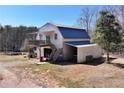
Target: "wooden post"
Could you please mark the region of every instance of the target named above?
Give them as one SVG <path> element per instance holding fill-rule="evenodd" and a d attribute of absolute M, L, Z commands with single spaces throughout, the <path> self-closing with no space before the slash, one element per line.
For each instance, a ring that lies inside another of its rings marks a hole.
<path fill-rule="evenodd" d="M 109 52 L 107 52 L 106 61 L 109 65 L 110 62 L 109 55 Z"/>
<path fill-rule="evenodd" d="M 30 61 L 30 47 L 28 47 L 28 58 Z"/>
<path fill-rule="evenodd" d="M 39 45 L 39 56 L 40 62 L 42 62 L 41 53 L 41 47 Z"/>

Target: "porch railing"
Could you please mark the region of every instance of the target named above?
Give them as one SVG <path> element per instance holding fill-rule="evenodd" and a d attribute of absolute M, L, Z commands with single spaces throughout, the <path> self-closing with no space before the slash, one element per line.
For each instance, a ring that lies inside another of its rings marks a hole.
<path fill-rule="evenodd" d="M 46 40 L 29 40 L 29 45 L 40 45 L 51 44 L 51 42 Z"/>

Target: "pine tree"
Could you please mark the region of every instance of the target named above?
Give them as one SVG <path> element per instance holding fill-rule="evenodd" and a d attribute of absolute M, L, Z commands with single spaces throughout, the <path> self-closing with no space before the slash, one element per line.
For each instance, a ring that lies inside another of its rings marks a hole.
<path fill-rule="evenodd" d="M 102 49 L 104 49 L 107 55 L 106 60 L 107 63 L 110 63 L 109 57 L 109 53 L 114 50 L 121 41 L 121 37 L 120 33 L 121 31 L 121 27 L 118 22 L 117 22 L 115 17 L 111 12 L 107 11 L 101 11 L 100 13 L 100 17 L 98 19 L 96 23 L 96 26 L 95 31 L 93 35 L 92 40 L 98 44 L 100 46 L 101 46 Z"/>

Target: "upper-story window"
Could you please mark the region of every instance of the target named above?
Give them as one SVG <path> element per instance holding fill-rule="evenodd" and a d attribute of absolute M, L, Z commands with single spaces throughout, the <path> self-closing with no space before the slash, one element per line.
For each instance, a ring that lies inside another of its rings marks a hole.
<path fill-rule="evenodd" d="M 39 39 L 41 40 L 42 39 L 42 35 L 40 33 L 39 35 Z"/>
<path fill-rule="evenodd" d="M 55 37 L 55 41 L 58 37 L 56 33 L 55 32 L 55 36 L 54 39 Z"/>
<path fill-rule="evenodd" d="M 50 36 L 48 35 L 46 35 L 46 43 L 50 43 Z"/>

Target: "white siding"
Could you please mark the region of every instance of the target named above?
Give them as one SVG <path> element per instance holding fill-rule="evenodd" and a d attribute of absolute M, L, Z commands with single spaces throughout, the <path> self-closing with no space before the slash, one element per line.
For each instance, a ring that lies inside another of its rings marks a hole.
<path fill-rule="evenodd" d="M 50 47 L 48 46 L 44 46 L 46 47 L 37 47 L 37 58 L 43 57 L 44 55 L 44 48 L 46 48 L 50 49 Z M 39 49 L 40 49 L 40 50 L 39 51 Z"/>
<path fill-rule="evenodd" d="M 82 62 L 86 61 L 86 56 L 91 55 L 94 57 L 92 58 L 98 58 L 102 56 L 102 52 L 101 48 L 97 45 L 93 46 L 81 47 L 78 47 L 77 53 L 78 51 L 77 55 L 78 53 L 77 60 L 78 58 L 78 63 L 82 63 Z"/>
<path fill-rule="evenodd" d="M 37 47 L 37 51 L 36 49 L 37 53 L 37 58 L 40 58 L 40 55 L 41 57 L 44 56 L 44 48 L 42 47 Z M 41 49 L 41 50 L 40 51 L 40 49 Z"/>
<path fill-rule="evenodd" d="M 48 24 L 44 25 L 41 29 L 40 27 L 37 37 L 36 38 L 38 41 L 40 37 L 39 36 L 40 33 L 42 36 L 42 40 L 45 40 L 46 39 L 46 35 L 49 34 L 50 36 L 51 43 L 55 45 L 57 49 L 58 48 L 63 48 L 63 38 L 57 27 L 51 24 Z M 55 34 L 56 33 L 58 38 L 55 40 L 54 36 Z"/>

